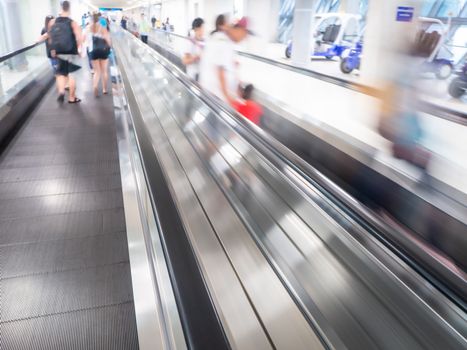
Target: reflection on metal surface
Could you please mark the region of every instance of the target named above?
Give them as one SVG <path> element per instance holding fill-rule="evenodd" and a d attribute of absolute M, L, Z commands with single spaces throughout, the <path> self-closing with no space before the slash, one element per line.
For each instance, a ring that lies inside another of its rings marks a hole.
<path fill-rule="evenodd" d="M 268 348 L 303 349 L 324 347 L 358 349 L 386 348 L 391 349 L 457 349 L 466 347 L 465 314 L 379 243 L 301 174 L 259 143 L 255 144 L 241 136 L 237 120 L 224 111 L 219 112 L 213 102 L 181 76 L 171 74 L 172 67 L 164 59 L 125 33 L 115 44 L 138 97 L 138 105 L 145 110 L 144 119 L 153 140 L 153 146 L 162 162 L 179 210 L 229 339 L 234 348 Z"/>
<path fill-rule="evenodd" d="M 145 181 L 131 120 L 131 112 L 128 107 L 123 86 L 119 83 L 122 79 L 113 61 L 112 76 L 114 95 L 115 114 L 117 122 L 117 132 L 121 173 L 131 270 L 135 309 L 140 349 L 186 349 L 184 338 L 162 248 L 154 215 Z"/>
<path fill-rule="evenodd" d="M 292 348 L 302 349 L 313 348 L 321 348 L 320 343 L 268 264 L 230 206 L 227 201 L 203 167 L 168 110 L 155 99 L 144 99 L 145 92 L 156 93 L 151 85 L 144 82 L 135 91 L 143 106 L 151 105 L 157 113 L 148 116 L 146 122 L 155 141 L 154 146 L 163 163 L 182 217 L 217 307 L 232 346 L 239 349 Z M 135 67 L 135 79 L 139 70 Z M 224 249 L 230 249 L 227 256 Z"/>

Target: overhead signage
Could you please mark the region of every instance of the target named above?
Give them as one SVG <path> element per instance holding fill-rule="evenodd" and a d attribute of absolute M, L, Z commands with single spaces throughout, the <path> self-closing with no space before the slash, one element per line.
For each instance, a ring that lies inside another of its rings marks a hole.
<path fill-rule="evenodd" d="M 414 15 L 414 7 L 400 6 L 397 7 L 396 21 L 403 22 L 412 22 Z"/>
<path fill-rule="evenodd" d="M 105 12 L 114 11 L 123 11 L 123 9 L 121 8 L 107 8 L 101 7 L 100 9 L 99 7 L 99 11 Z"/>

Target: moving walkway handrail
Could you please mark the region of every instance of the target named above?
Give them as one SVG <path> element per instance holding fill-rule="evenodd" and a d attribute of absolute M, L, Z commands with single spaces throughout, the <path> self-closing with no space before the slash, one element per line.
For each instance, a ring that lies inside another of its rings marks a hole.
<path fill-rule="evenodd" d="M 436 257 L 431 255 L 415 244 L 403 233 L 391 227 L 318 170 L 309 164 L 281 143 L 273 138 L 260 128 L 239 117 L 236 111 L 226 105 L 216 98 L 207 94 L 198 86 L 194 87 L 192 82 L 186 77 L 179 67 L 175 69 L 173 63 L 164 58 L 166 69 L 170 64 L 172 71 L 178 71 L 177 77 L 183 84 L 192 90 L 196 89 L 198 95 L 210 106 L 217 110 L 221 110 L 236 120 L 235 129 L 251 143 L 280 159 L 282 163 L 287 165 L 326 193 L 330 195 L 334 203 L 362 223 L 386 246 L 401 259 L 434 285 L 464 310 L 467 310 L 466 298 L 467 294 L 467 287 L 465 276 L 442 262 Z M 411 253 L 415 252 L 417 260 L 407 254 L 407 248 Z M 173 34 L 174 36 L 186 39 L 183 35 Z"/>
<path fill-rule="evenodd" d="M 277 67 L 314 78 L 365 94 L 375 97 L 381 96 L 381 92 L 377 88 L 364 84 L 352 81 L 328 74 L 316 71 L 309 68 L 300 67 L 248 52 L 239 50 L 238 53 L 242 56 L 259 61 Z M 434 116 L 456 123 L 463 125 L 467 125 L 467 114 L 463 112 L 422 100 L 420 106 L 424 111 Z M 174 33 L 165 31 L 161 29 L 153 29 L 154 32 L 176 37 L 185 40 L 190 40 L 188 37 Z"/>
<path fill-rule="evenodd" d="M 38 46 L 43 44 L 43 42 L 38 42 L 22 48 L 11 52 L 4 55 L 0 57 L 0 63 L 1 63 L 9 59 L 27 51 Z"/>
<path fill-rule="evenodd" d="M 299 67 L 255 54 L 243 51 L 237 51 L 240 55 L 266 63 L 275 66 L 325 81 L 339 86 L 375 97 L 381 96 L 381 91 L 374 87 L 360 83 L 350 81 L 345 79 L 306 68 Z M 467 114 L 463 112 L 422 100 L 420 106 L 424 111 L 434 116 L 454 122 L 463 125 L 467 125 Z"/>

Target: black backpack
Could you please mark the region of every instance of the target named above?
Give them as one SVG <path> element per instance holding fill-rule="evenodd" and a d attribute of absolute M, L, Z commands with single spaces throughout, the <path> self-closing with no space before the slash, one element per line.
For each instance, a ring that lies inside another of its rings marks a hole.
<path fill-rule="evenodd" d="M 54 24 L 51 28 L 49 33 L 50 37 L 50 46 L 51 50 L 55 50 L 56 54 L 76 54 L 78 53 L 75 35 L 74 35 L 72 27 L 72 20 L 67 17 L 57 17 Z"/>

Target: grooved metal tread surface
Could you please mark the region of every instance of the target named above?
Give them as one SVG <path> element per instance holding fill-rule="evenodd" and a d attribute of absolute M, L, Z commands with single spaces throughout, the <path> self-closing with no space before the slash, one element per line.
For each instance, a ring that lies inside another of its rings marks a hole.
<path fill-rule="evenodd" d="M 2 350 L 23 349 L 138 349 L 138 343 L 123 206 L 116 134 L 111 95 L 95 99 L 92 93 L 89 71 L 83 71 L 78 76 L 78 96 L 84 100 L 80 105 L 57 104 L 54 88 L 50 90 L 6 148 L 0 154 L 0 346 Z"/>

